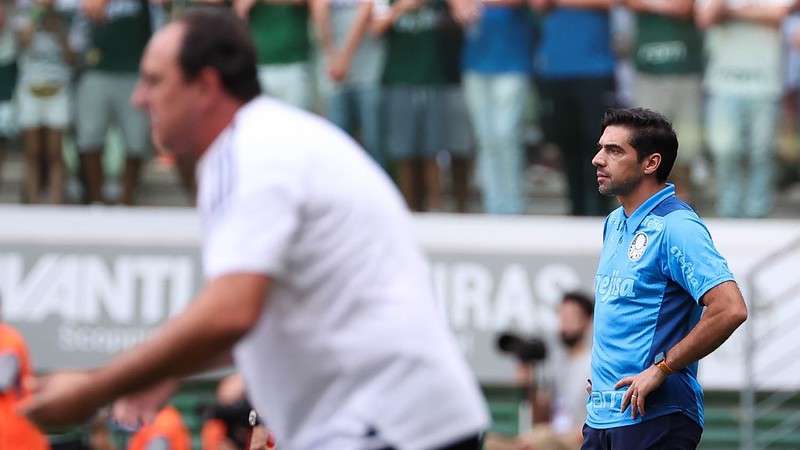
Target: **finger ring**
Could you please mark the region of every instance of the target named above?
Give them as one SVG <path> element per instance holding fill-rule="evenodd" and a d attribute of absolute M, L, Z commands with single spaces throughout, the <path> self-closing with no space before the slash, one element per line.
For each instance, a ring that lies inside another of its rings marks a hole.
<path fill-rule="evenodd" d="M 632 393 L 632 397 L 638 397 L 638 394 L 634 393 L 633 395 Z"/>

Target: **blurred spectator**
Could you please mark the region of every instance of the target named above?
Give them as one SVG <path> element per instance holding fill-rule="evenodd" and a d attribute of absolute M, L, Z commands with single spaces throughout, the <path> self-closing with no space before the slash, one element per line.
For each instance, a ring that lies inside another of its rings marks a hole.
<path fill-rule="evenodd" d="M 478 171 L 482 192 L 484 210 L 491 214 L 519 214 L 525 212 L 525 205 L 522 184 L 525 157 L 522 140 L 525 108 L 530 96 L 530 78 L 533 70 L 534 34 L 532 18 L 523 0 L 484 1 L 478 0 L 455 0 L 454 4 L 455 16 L 465 27 L 465 43 L 462 62 L 464 91 L 478 142 Z"/>
<path fill-rule="evenodd" d="M 600 121 L 606 109 L 613 105 L 615 97 L 615 60 L 612 48 L 609 9 L 613 6 L 614 0 L 529 0 L 534 9 L 543 14 L 541 43 L 536 53 L 536 69 L 540 84 L 545 130 L 550 140 L 560 148 L 565 171 L 571 204 L 571 213 L 575 215 L 605 215 L 609 208 L 608 199 L 601 196 L 598 192 L 595 180 L 596 171 L 590 162 L 597 146 L 596 140 L 600 130 Z"/>
<path fill-rule="evenodd" d="M 784 107 L 785 117 L 784 125 L 788 125 L 788 129 L 793 139 L 797 139 L 797 133 L 800 116 L 800 12 L 796 11 L 784 21 L 784 33 L 786 45 L 786 74 L 785 89 L 788 95 L 784 96 Z M 800 182 L 800 154 L 795 147 L 795 152 L 789 156 L 788 161 L 782 158 L 778 159 L 790 164 L 780 164 L 776 178 L 777 189 L 787 188 L 793 184 Z"/>
<path fill-rule="evenodd" d="M 12 327 L 3 323 L 0 315 L 0 449 L 48 450 L 50 446 L 46 438 L 31 422 L 16 413 L 17 406 L 30 394 L 24 381 L 33 375 L 27 347 L 22 336 Z"/>
<path fill-rule="evenodd" d="M 396 167 L 397 182 L 410 208 L 416 211 L 439 207 L 441 203 L 441 188 L 436 153 L 444 148 L 444 102 L 441 88 L 446 82 L 446 70 L 442 53 L 442 23 L 444 19 L 446 6 L 442 0 L 394 0 L 389 4 L 378 4 L 372 26 L 374 33 L 379 34 L 387 33 L 387 58 L 383 76 L 385 86 L 387 137 L 387 154 Z"/>
<path fill-rule="evenodd" d="M 309 65 L 311 44 L 309 32 L 309 10 L 306 0 L 233 0 L 234 9 L 238 15 L 249 22 L 252 37 L 256 45 L 258 66 L 258 76 L 264 93 L 303 109 L 312 109 L 312 89 L 310 69 Z"/>
<path fill-rule="evenodd" d="M 703 65 L 702 37 L 693 20 L 694 0 L 625 0 L 626 5 L 636 13 L 636 34 L 633 54 L 636 71 L 634 97 L 636 105 L 661 112 L 672 122 L 681 142 L 678 158 L 671 173 L 671 181 L 675 184 L 678 195 L 685 201 L 691 201 L 691 182 L 690 169 L 699 156 L 701 148 L 702 96 L 702 83 L 701 76 Z"/>
<path fill-rule="evenodd" d="M 373 2 L 364 0 L 312 0 L 312 6 L 316 35 L 319 40 L 320 53 L 318 74 L 325 113 L 330 120 L 354 136 L 358 136 L 361 144 L 381 165 L 386 164 L 381 151 L 380 102 L 380 79 L 385 57 L 385 47 L 382 39 L 368 32 L 372 16 Z"/>
<path fill-rule="evenodd" d="M 65 171 L 62 145 L 63 135 L 70 122 L 70 92 L 71 66 L 75 61 L 68 43 L 68 19 L 56 10 L 53 0 L 35 0 L 21 21 L 18 41 L 20 49 L 19 64 L 20 78 L 16 91 L 19 125 L 23 133 L 25 163 L 24 200 L 31 203 L 39 203 L 41 199 L 41 189 L 44 184 L 48 185 L 49 203 L 60 204 L 64 201 Z M 41 178 L 46 173 L 47 184 Z"/>
<path fill-rule="evenodd" d="M 636 19 L 634 13 L 629 9 L 623 6 L 621 2 L 617 2 L 610 12 L 612 42 L 615 58 L 615 106 L 628 107 L 634 104 L 633 97 L 635 71 L 632 59 L 633 48 L 636 31 Z"/>
<path fill-rule="evenodd" d="M 442 88 L 442 93 L 445 112 L 443 117 L 444 127 L 443 149 L 448 151 L 451 187 L 456 212 L 467 213 L 471 170 L 475 145 L 474 130 L 466 103 L 464 91 L 462 85 L 462 75 L 461 66 L 464 35 L 460 25 L 455 21 L 454 12 L 452 8 L 445 17 L 441 42 L 446 84 Z"/>
<path fill-rule="evenodd" d="M 146 425 L 141 428 L 134 434 L 129 442 L 128 450 L 191 450 L 191 439 L 188 430 L 183 422 L 180 412 L 172 406 L 165 406 L 158 414 L 153 422 Z"/>
<path fill-rule="evenodd" d="M 709 95 L 706 122 L 708 143 L 714 157 L 718 193 L 717 213 L 725 217 L 766 217 L 771 210 L 774 194 L 775 135 L 782 91 L 782 51 L 780 25 L 795 1 L 791 0 L 697 0 L 697 24 L 706 31 L 706 46 L 708 57 L 704 83 Z M 746 174 L 742 170 L 742 163 L 746 158 Z"/>
<path fill-rule="evenodd" d="M 100 203 L 105 200 L 102 193 L 104 178 L 101 156 L 112 120 L 119 128 L 125 143 L 126 158 L 122 182 L 121 202 L 126 205 L 133 205 L 143 162 L 149 155 L 149 129 L 146 116 L 131 105 L 130 98 L 138 78 L 139 61 L 151 33 L 150 7 L 147 0 L 83 0 L 81 7 L 87 22 L 89 37 L 88 48 L 84 56 L 87 69 L 80 79 L 77 94 L 78 109 L 77 126 L 77 138 L 86 187 L 86 200 L 90 203 Z"/>
<path fill-rule="evenodd" d="M 546 382 L 533 390 L 534 426 L 532 430 L 515 438 L 505 438 L 495 435 L 487 438 L 486 450 L 578 450 L 583 442 L 582 429 L 586 416 L 587 380 L 590 376 L 591 362 L 591 330 L 594 304 L 590 297 L 580 292 L 565 293 L 558 310 L 559 318 L 559 338 L 557 343 L 548 347 L 548 356 L 544 367 Z M 521 365 L 517 374 L 521 383 L 531 383 L 531 365 Z"/>
<path fill-rule="evenodd" d="M 16 87 L 17 77 L 17 71 L 16 56 L 17 50 L 16 35 L 13 29 L 10 7 L 4 2 L 0 2 L 0 183 L 2 183 L 2 170 L 9 141 L 13 134 L 14 111 L 12 99 Z"/>

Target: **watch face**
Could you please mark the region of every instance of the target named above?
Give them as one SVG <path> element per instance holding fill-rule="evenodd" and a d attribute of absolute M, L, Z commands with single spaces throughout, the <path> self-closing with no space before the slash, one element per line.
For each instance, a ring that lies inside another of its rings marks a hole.
<path fill-rule="evenodd" d="M 655 356 L 655 360 L 654 363 L 657 364 L 658 364 L 665 360 L 665 356 L 664 352 L 660 352 Z"/>

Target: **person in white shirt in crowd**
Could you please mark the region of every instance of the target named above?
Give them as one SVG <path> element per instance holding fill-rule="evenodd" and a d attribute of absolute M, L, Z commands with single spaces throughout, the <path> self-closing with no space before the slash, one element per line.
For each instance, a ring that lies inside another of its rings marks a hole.
<path fill-rule="evenodd" d="M 386 164 L 380 146 L 381 138 L 380 108 L 381 100 L 381 78 L 385 56 L 385 48 L 383 39 L 369 32 L 369 26 L 372 19 L 373 2 L 365 0 L 312 0 L 310 4 L 318 50 L 317 73 L 325 115 L 338 126 L 355 136 L 372 157 L 381 164 Z"/>
<path fill-rule="evenodd" d="M 18 41 L 20 48 L 19 63 L 20 79 L 16 89 L 19 125 L 23 132 L 25 171 L 23 198 L 26 202 L 37 203 L 41 202 L 42 174 L 46 173 L 49 202 L 56 204 L 62 203 L 64 199 L 65 173 L 62 144 L 63 134 L 71 121 L 70 92 L 71 66 L 75 59 L 68 43 L 68 20 L 55 7 L 54 0 L 35 0 L 21 19 Z M 46 162 L 45 171 L 41 165 Z"/>
<path fill-rule="evenodd" d="M 776 151 L 776 128 L 780 111 L 780 102 L 783 90 L 783 67 L 781 26 L 784 19 L 796 4 L 796 0 L 696 0 L 696 21 L 699 27 L 705 30 L 707 61 L 704 82 L 708 97 L 706 123 L 707 141 L 714 157 L 717 187 L 717 213 L 725 217 L 766 217 L 772 209 L 774 198 L 774 170 Z M 746 171 L 741 169 L 746 160 Z"/>
<path fill-rule="evenodd" d="M 565 293 L 558 308 L 559 329 L 557 338 L 548 340 L 546 360 L 536 365 L 522 364 L 518 366 L 518 381 L 525 387 L 534 388 L 531 396 L 533 409 L 533 429 L 516 437 L 510 438 L 493 435 L 487 438 L 486 450 L 579 450 L 583 442 L 582 429 L 586 416 L 586 385 L 591 369 L 592 326 L 594 301 L 584 293 L 576 291 Z"/>
<path fill-rule="evenodd" d="M 141 64 L 141 78 L 132 100 L 152 118 L 153 139 L 161 147 L 198 156 L 198 205 L 202 227 L 202 260 L 207 283 L 185 312 L 174 317 L 146 342 L 121 355 L 107 365 L 91 371 L 58 373 L 42 379 L 25 412 L 39 424 L 61 424 L 83 420 L 104 404 L 137 391 L 145 398 L 173 379 L 214 366 L 232 353 L 245 380 L 250 400 L 276 436 L 279 448 L 296 450 L 423 449 L 477 450 L 489 417 L 480 390 L 450 332 L 444 315 L 435 301 L 429 267 L 415 239 L 410 214 L 388 177 L 348 135 L 322 118 L 260 95 L 254 47 L 243 24 L 228 11 L 195 10 L 163 28 L 149 43 Z"/>

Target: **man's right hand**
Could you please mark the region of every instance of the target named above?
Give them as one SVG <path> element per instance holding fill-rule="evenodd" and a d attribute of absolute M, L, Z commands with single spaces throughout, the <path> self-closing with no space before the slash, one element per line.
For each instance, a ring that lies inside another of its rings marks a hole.
<path fill-rule="evenodd" d="M 78 424 L 90 419 L 105 402 L 103 396 L 92 379 L 90 372 L 86 371 L 63 371 L 53 373 L 42 377 L 29 379 L 25 381 L 32 395 L 20 404 L 18 411 L 40 427 L 55 426 L 62 426 Z"/>

